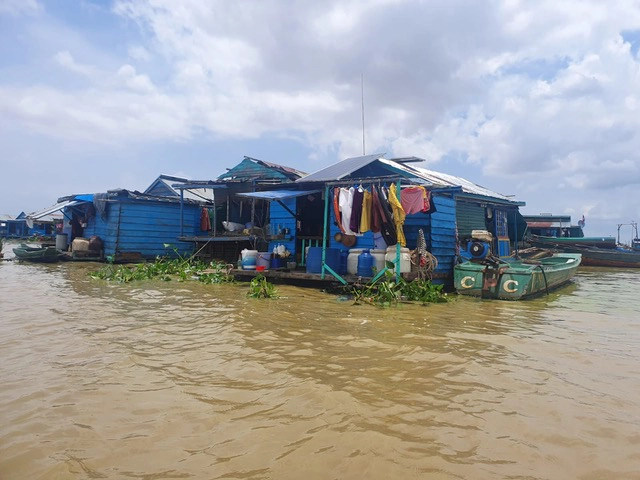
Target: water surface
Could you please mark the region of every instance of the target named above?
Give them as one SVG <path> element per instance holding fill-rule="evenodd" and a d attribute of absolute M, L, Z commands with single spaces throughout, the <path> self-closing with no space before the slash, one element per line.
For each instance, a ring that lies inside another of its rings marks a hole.
<path fill-rule="evenodd" d="M 173 479 L 177 478 L 308 479 L 568 479 L 640 479 L 640 316 L 638 309 L 640 271 L 582 269 L 572 284 L 546 297 L 522 302 L 485 301 L 463 297 L 444 305 L 404 305 L 383 310 L 316 290 L 281 286 L 281 300 L 247 299 L 248 284 L 228 285 L 151 281 L 120 285 L 90 279 L 87 274 L 101 265 L 85 263 L 42 265 L 2 262 L 0 266 L 0 420 L 0 479 Z"/>

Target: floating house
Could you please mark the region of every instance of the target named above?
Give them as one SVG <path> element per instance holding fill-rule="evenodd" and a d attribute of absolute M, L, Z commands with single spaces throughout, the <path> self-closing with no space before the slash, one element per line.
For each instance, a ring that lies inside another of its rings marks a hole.
<path fill-rule="evenodd" d="M 509 256 L 513 247 L 526 228 L 518 209 L 525 203 L 492 191 L 461 178 L 425 169 L 414 164 L 424 161 L 416 157 L 387 159 L 380 153 L 347 159 L 296 180 L 294 185 L 283 185 L 276 189 L 248 192 L 238 194 L 247 198 L 271 201 L 269 221 L 272 228 L 285 235 L 270 239 L 268 249 L 280 244 L 291 252 L 297 264 L 304 266 L 309 262 L 308 249 L 322 247 L 322 276 L 327 272 L 343 281 L 333 264 L 327 270 L 327 249 L 333 259 L 335 250 L 342 256 L 354 251 L 390 249 L 395 252 L 396 274 L 400 271 L 405 249 L 417 249 L 419 240 L 424 239 L 426 249 L 437 261 L 437 267 L 428 275 L 437 281 L 449 282 L 460 251 L 476 230 L 489 231 L 493 237 L 493 251 L 498 256 Z M 403 247 L 399 241 L 392 245 L 382 234 L 370 231 L 346 235 L 333 203 L 338 189 L 385 190 L 393 185 L 399 201 L 404 189 L 421 187 L 429 201 L 429 210 L 408 214 L 399 228 L 405 238 Z"/>
<path fill-rule="evenodd" d="M 10 215 L 0 215 L 0 237 L 11 238 L 21 238 L 23 239 L 31 237 L 54 238 L 56 231 L 57 225 L 62 223 L 62 216 L 51 214 L 39 218 L 34 222 L 22 211 L 18 216 L 14 217 Z"/>
<path fill-rule="evenodd" d="M 251 198 L 242 195 L 251 192 L 282 188 L 286 185 L 295 188 L 295 181 L 303 177 L 305 173 L 288 167 L 246 156 L 241 162 L 212 181 L 179 181 L 171 182 L 171 188 L 180 193 L 179 197 L 184 199 L 204 196 L 211 199 L 208 205 L 210 222 L 207 228 L 200 229 L 196 232 L 183 231 L 179 239 L 194 244 L 194 251 L 197 256 L 207 260 L 213 259 L 236 263 L 242 251 L 246 249 L 267 251 L 275 240 L 283 240 L 286 234 L 282 223 L 278 224 L 270 210 L 272 204 L 270 199 Z M 154 189 L 162 188 L 160 182 L 156 182 Z"/>
<path fill-rule="evenodd" d="M 117 262 L 125 262 L 154 259 L 158 256 L 190 256 L 193 247 L 191 243 L 182 241 L 178 238 L 185 233 L 195 235 L 200 225 L 200 219 L 206 203 L 167 196 L 152 195 L 121 189 L 101 193 L 73 195 L 60 198 L 57 204 L 48 209 L 28 216 L 33 221 L 60 210 L 64 218 L 62 232 L 58 235 L 65 241 L 56 242 L 58 247 L 64 250 L 70 247 L 73 251 L 73 241 L 78 238 L 88 239 L 95 236 L 99 238 L 102 248 L 100 252 L 73 253 L 82 257 L 96 259 L 103 258 Z"/>
<path fill-rule="evenodd" d="M 527 234 L 532 234 L 540 236 L 559 237 L 584 237 L 583 227 L 585 223 L 584 216 L 579 220 L 577 225 L 572 225 L 572 220 L 570 215 L 538 214 L 540 215 L 523 215 L 523 218 L 526 223 L 527 229 Z"/>

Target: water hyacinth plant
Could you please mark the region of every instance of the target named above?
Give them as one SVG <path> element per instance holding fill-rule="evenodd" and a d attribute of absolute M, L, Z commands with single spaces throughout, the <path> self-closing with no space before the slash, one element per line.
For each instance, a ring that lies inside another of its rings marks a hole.
<path fill-rule="evenodd" d="M 268 298 L 275 299 L 279 298 L 278 292 L 275 286 L 266 280 L 265 275 L 258 274 L 251 280 L 249 292 L 246 295 L 252 298 Z"/>
<path fill-rule="evenodd" d="M 443 290 L 444 285 L 437 285 L 428 280 L 416 279 L 409 282 L 401 277 L 397 283 L 394 273 L 387 271 L 382 280 L 366 286 L 358 285 L 350 287 L 350 294 L 353 296 L 355 304 L 367 303 L 373 305 L 386 307 L 397 304 L 402 301 L 413 302 L 419 302 L 423 304 L 436 303 L 443 303 L 451 300 Z"/>
<path fill-rule="evenodd" d="M 196 279 L 207 284 L 220 283 L 228 283 L 234 281 L 229 271 L 234 267 L 223 262 L 205 262 L 197 259 L 193 256 L 187 257 L 181 257 L 174 246 L 173 251 L 177 258 L 157 257 L 154 262 L 136 264 L 132 265 L 118 265 L 110 264 L 98 271 L 90 274 L 91 278 L 125 283 L 142 280 L 157 279 L 168 281 L 175 279 L 181 281 Z M 172 246 L 165 244 L 165 249 Z"/>

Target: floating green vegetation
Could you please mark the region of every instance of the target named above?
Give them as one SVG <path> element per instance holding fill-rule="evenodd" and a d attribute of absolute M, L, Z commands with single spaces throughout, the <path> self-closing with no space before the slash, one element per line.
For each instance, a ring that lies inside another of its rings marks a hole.
<path fill-rule="evenodd" d="M 430 280 L 416 279 L 408 281 L 401 277 L 397 283 L 395 275 L 388 270 L 382 280 L 370 285 L 350 287 L 350 293 L 353 295 L 355 304 L 367 303 L 373 305 L 387 307 L 397 304 L 404 301 L 411 302 L 419 302 L 423 304 L 438 303 L 444 303 L 451 300 L 443 290 L 443 285 L 439 285 L 433 284 Z"/>
<path fill-rule="evenodd" d="M 221 262 L 213 262 L 207 263 L 199 261 L 176 259 L 167 259 L 159 257 L 154 262 L 128 265 L 119 265 L 109 264 L 98 271 L 90 273 L 91 278 L 124 283 L 143 280 L 158 279 L 165 281 L 177 280 L 182 281 L 195 279 L 208 284 L 233 282 L 233 278 L 229 273 L 229 266 Z"/>
<path fill-rule="evenodd" d="M 98 271 L 90 273 L 91 278 L 124 283 L 135 281 L 154 279 L 169 281 L 176 279 L 180 281 L 195 279 L 207 284 L 228 283 L 233 282 L 233 278 L 230 274 L 231 266 L 222 262 L 206 262 L 190 257 L 184 258 L 178 255 L 178 258 L 157 257 L 154 262 L 126 265 L 119 265 L 109 264 Z"/>
<path fill-rule="evenodd" d="M 279 298 L 278 292 L 275 286 L 266 280 L 265 275 L 258 274 L 251 280 L 250 285 L 249 292 L 247 292 L 247 296 L 254 298 L 268 298 L 275 299 Z"/>

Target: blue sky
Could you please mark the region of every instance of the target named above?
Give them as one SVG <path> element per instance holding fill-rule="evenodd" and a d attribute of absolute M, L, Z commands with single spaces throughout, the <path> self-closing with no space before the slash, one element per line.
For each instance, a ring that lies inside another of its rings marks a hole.
<path fill-rule="evenodd" d="M 294 167 L 310 173 L 345 158 L 362 154 L 361 82 L 364 78 L 366 153 L 386 152 L 387 156 L 416 156 L 426 159 L 424 167 L 460 176 L 527 203 L 522 213 L 571 214 L 575 222 L 585 214 L 587 235 L 616 235 L 617 224 L 640 220 L 640 1 L 541 1 L 392 0 L 303 2 L 284 0 L 134 0 L 92 1 L 0 0 L 0 162 L 4 182 L 0 194 L 0 213 L 15 214 L 43 209 L 64 195 L 105 191 L 113 188 L 144 189 L 161 173 L 211 180 L 248 156 Z"/>

